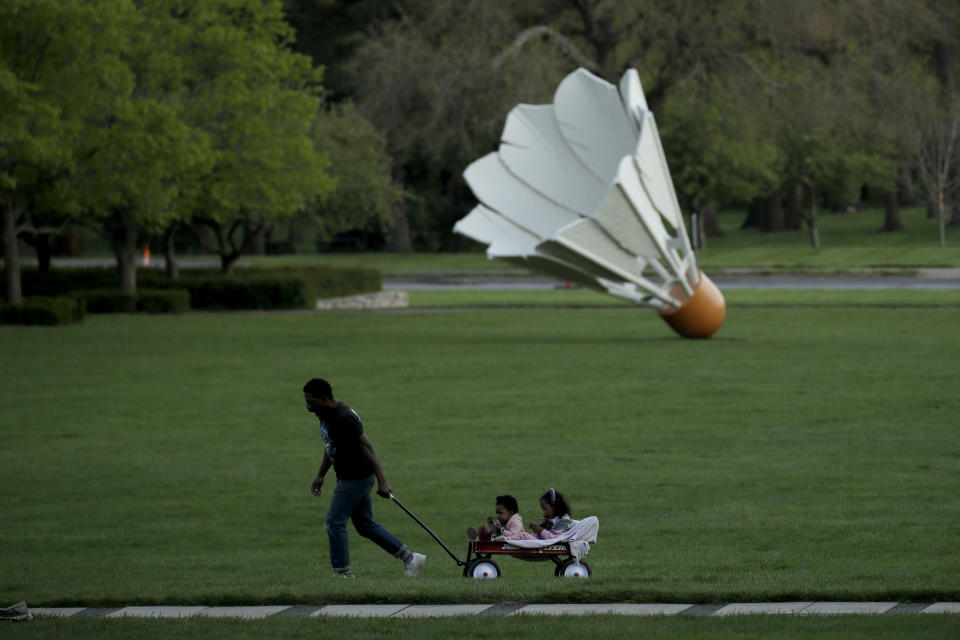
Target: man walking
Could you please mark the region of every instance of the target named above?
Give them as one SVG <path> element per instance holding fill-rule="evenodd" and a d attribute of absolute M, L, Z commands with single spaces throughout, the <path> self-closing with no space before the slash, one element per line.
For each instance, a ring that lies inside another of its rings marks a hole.
<path fill-rule="evenodd" d="M 307 410 L 319 418 L 325 451 L 317 476 L 310 489 L 314 496 L 321 496 L 325 474 L 333 466 L 337 480 L 325 522 L 329 540 L 330 558 L 335 577 L 353 578 L 349 557 L 349 545 L 346 527 L 347 520 L 351 518 L 358 534 L 373 541 L 386 551 L 404 562 L 406 576 L 418 576 L 426 560 L 426 555 L 412 552 L 385 528 L 373 520 L 371 492 L 375 478 L 378 484 L 377 494 L 385 498 L 391 497 L 391 487 L 385 478 L 379 458 L 363 430 L 358 414 L 348 406 L 334 397 L 330 384 L 322 378 L 312 378 L 303 388 Z"/>

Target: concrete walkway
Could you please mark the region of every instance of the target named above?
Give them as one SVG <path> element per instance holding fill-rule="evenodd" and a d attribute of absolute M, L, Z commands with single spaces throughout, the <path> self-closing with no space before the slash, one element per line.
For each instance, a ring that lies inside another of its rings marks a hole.
<path fill-rule="evenodd" d="M 448 616 L 567 615 L 612 614 L 640 616 L 674 615 L 717 616 L 764 614 L 783 615 L 848 615 L 945 614 L 960 615 L 960 602 L 919 603 L 872 602 L 783 602 L 779 603 L 737 603 L 710 605 L 613 603 L 599 604 L 458 604 L 436 605 L 386 604 L 362 604 L 242 606 L 138 606 L 107 608 L 68 607 L 58 608 L 29 608 L 32 616 L 67 617 L 105 617 L 109 618 L 140 617 L 172 618 L 201 617 L 259 619 L 273 616 L 284 617 L 315 617 L 414 618 Z"/>

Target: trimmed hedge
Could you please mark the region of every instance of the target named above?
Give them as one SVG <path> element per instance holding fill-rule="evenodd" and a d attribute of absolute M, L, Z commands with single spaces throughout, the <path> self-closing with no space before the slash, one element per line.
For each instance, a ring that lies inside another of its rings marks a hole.
<path fill-rule="evenodd" d="M 21 286 L 24 296 L 59 296 L 68 295 L 77 290 L 85 290 L 118 288 L 118 277 L 116 268 L 94 267 L 76 268 L 52 269 L 47 273 L 42 273 L 36 268 L 21 268 Z"/>
<path fill-rule="evenodd" d="M 324 265 L 317 266 L 264 268 L 258 267 L 238 268 L 232 276 L 223 276 L 217 268 L 184 269 L 179 280 L 170 280 L 164 271 L 156 269 L 143 269 L 138 272 L 138 285 L 146 290 L 169 290 L 184 289 L 189 291 L 190 307 L 194 309 L 289 309 L 312 308 L 318 298 L 338 297 L 380 291 L 382 287 L 381 274 L 377 269 L 361 267 L 341 268 Z M 47 274 L 41 274 L 35 269 L 25 269 L 22 273 L 22 285 L 25 295 L 65 295 L 78 290 L 100 290 L 121 296 L 115 289 L 117 280 L 116 270 L 112 268 L 56 269 Z M 121 299 L 112 302 L 98 301 L 95 308 L 102 304 L 120 311 L 125 308 Z"/>
<path fill-rule="evenodd" d="M 157 290 L 139 290 L 137 296 L 137 303 L 138 311 L 151 314 L 172 313 L 184 313 L 190 310 L 190 292 L 184 288 L 179 289 Z"/>
<path fill-rule="evenodd" d="M 17 307 L 12 306 L 0 301 L 0 324 L 40 325 L 49 326 L 65 325 L 82 322 L 85 314 L 85 304 L 83 300 L 68 296 L 60 297 L 34 297 L 24 298 L 22 305 Z"/>
<path fill-rule="evenodd" d="M 114 289 L 94 289 L 76 291 L 70 294 L 85 303 L 87 312 L 92 314 L 109 313 L 125 313 L 140 312 L 157 314 L 162 313 L 182 313 L 190 310 L 190 294 L 184 289 L 153 290 L 145 289 L 140 289 L 135 296 L 129 296 Z"/>
<path fill-rule="evenodd" d="M 189 293 L 191 308 L 198 309 L 299 309 L 310 307 L 316 300 L 304 278 L 295 277 L 243 277 L 245 278 L 187 276 L 175 281 L 176 286 L 185 288 Z"/>
<path fill-rule="evenodd" d="M 319 298 L 339 297 L 380 291 L 383 287 L 380 270 L 364 267 L 335 267 L 324 265 L 307 267 L 285 267 L 263 268 L 252 267 L 239 271 L 238 277 L 284 276 L 304 278 L 314 296 L 310 306 Z"/>

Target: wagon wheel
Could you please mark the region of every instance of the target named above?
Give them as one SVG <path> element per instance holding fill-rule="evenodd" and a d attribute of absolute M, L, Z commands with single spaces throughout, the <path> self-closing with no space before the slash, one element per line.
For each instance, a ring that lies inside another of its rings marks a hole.
<path fill-rule="evenodd" d="M 585 562 L 577 560 L 573 558 L 570 558 L 557 565 L 555 572 L 556 577 L 572 577 L 587 578 L 592 575 L 592 570 Z"/>
<path fill-rule="evenodd" d="M 467 563 L 464 569 L 464 576 L 479 579 L 498 578 L 501 574 L 500 570 L 497 564 L 491 560 L 487 559 L 473 560 Z"/>

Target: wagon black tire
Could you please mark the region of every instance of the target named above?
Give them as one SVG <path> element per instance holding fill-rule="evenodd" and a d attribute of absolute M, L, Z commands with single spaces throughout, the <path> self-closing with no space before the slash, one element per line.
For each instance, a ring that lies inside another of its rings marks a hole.
<path fill-rule="evenodd" d="M 491 560 L 487 559 L 476 559 L 466 563 L 463 576 L 476 579 L 487 579 L 500 577 L 501 572 L 497 564 Z"/>
<path fill-rule="evenodd" d="M 555 572 L 556 577 L 572 577 L 587 578 L 592 575 L 592 570 L 587 563 L 570 558 L 557 565 Z"/>

